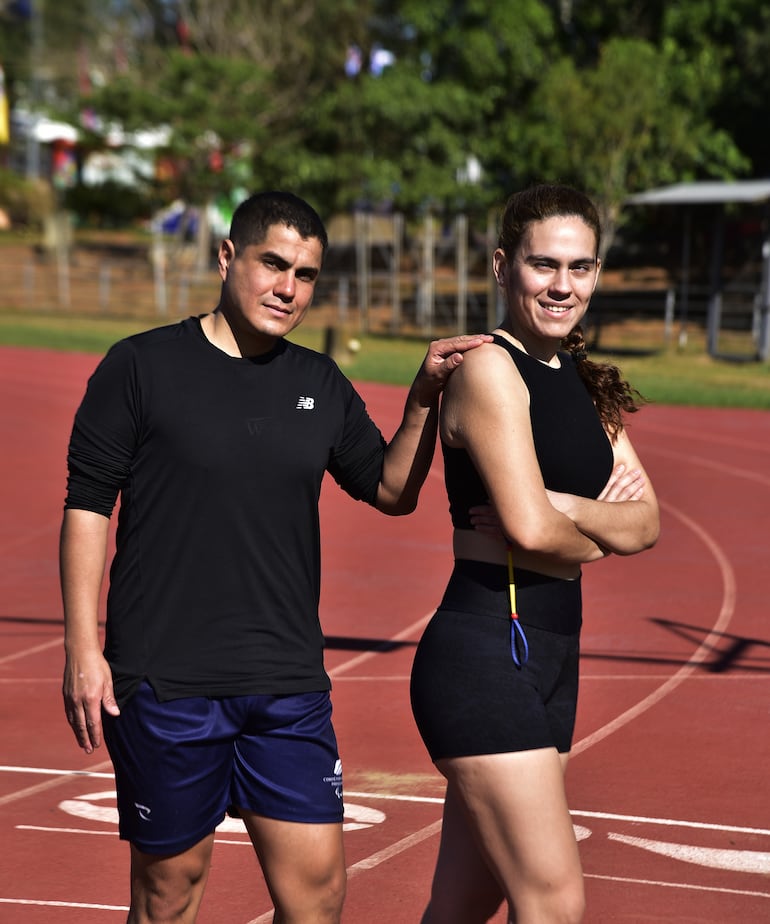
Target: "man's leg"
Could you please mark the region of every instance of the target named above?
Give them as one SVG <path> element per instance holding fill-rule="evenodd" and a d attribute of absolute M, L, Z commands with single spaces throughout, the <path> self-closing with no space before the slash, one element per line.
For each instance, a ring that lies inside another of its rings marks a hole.
<path fill-rule="evenodd" d="M 275 907 L 274 924 L 336 924 L 340 921 L 346 886 L 346 873 L 341 823 L 325 824 L 298 823 L 272 819 L 244 810 L 239 810 L 258 855 Z"/>
<path fill-rule="evenodd" d="M 214 837 L 214 832 L 185 852 L 167 856 L 162 856 L 144 853 L 131 844 L 131 905 L 126 924 L 192 924 L 195 920 L 201 901 L 210 866 Z"/>

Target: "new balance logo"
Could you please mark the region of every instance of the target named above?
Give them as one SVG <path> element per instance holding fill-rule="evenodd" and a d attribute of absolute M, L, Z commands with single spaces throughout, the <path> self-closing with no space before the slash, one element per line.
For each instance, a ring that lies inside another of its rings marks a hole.
<path fill-rule="evenodd" d="M 299 396 L 296 406 L 296 409 L 310 410 L 314 409 L 314 397 Z"/>

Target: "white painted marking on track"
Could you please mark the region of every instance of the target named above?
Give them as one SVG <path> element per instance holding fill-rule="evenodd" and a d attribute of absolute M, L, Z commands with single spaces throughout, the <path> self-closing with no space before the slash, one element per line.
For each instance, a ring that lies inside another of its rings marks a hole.
<path fill-rule="evenodd" d="M 116 801 L 118 797 L 114 789 L 98 792 L 90 792 L 73 798 L 62 800 L 57 807 L 65 813 L 80 819 L 110 824 L 117 828 L 119 819 Z M 384 822 L 388 816 L 379 809 L 348 802 L 346 797 L 344 804 L 344 812 L 343 831 L 353 831 L 365 829 Z M 242 820 L 238 818 L 226 817 L 216 828 L 217 834 L 247 834 Z M 109 805 L 97 804 L 108 801 Z"/>
<path fill-rule="evenodd" d="M 0 806 L 25 799 L 57 787 L 69 781 L 67 775 L 62 775 L 53 779 L 49 779 L 45 781 L 5 795 L 0 798 Z M 95 769 L 105 769 L 112 766 L 111 761 L 107 761 L 96 765 Z"/>
<path fill-rule="evenodd" d="M 678 882 L 671 882 L 595 874 L 586 873 L 584 878 L 605 881 L 679 889 L 701 892 L 726 894 L 747 897 L 770 898 L 770 893 L 753 890 L 744 890 L 700 885 Z"/>
<path fill-rule="evenodd" d="M 341 673 L 346 672 L 384 652 L 378 649 L 365 652 L 356 656 L 328 671 L 330 678 L 337 678 Z M 385 645 L 411 638 L 417 633 L 421 632 L 430 620 L 435 612 L 433 609 L 430 613 L 424 616 L 400 632 L 388 639 Z"/>
<path fill-rule="evenodd" d="M 716 561 L 722 577 L 723 591 L 721 608 L 709 633 L 685 664 L 649 695 L 594 732 L 573 745 L 571 753 L 574 757 L 624 727 L 657 704 L 682 684 L 711 653 L 729 624 L 734 612 L 736 595 L 736 583 L 734 571 L 725 553 L 713 537 L 695 521 L 677 508 L 661 500 L 660 506 L 694 532 L 707 547 Z"/>
<path fill-rule="evenodd" d="M 32 906 L 54 907 L 59 908 L 71 908 L 125 912 L 130 910 L 128 906 L 75 902 L 51 901 L 24 899 L 0 898 L 0 903 L 5 904 Z"/>
<path fill-rule="evenodd" d="M 345 796 L 351 796 L 355 798 L 369 798 L 379 800 L 387 800 L 424 803 L 430 803 L 443 805 L 444 801 L 444 797 L 435 797 L 413 796 L 402 794 L 351 792 L 345 790 Z"/>
<path fill-rule="evenodd" d="M 770 829 L 766 829 L 742 826 L 733 826 L 721 824 L 690 821 L 642 816 L 573 810 L 570 813 L 581 817 L 630 822 L 636 824 L 648 824 L 662 826 L 669 826 L 716 831 L 728 833 L 742 833 L 763 836 L 770 836 Z"/>
<path fill-rule="evenodd" d="M 62 638 L 58 637 L 50 641 L 0 658 L 0 665 L 4 665 L 9 663 L 47 650 L 51 648 L 61 646 L 62 642 Z"/>
<path fill-rule="evenodd" d="M 770 446 L 761 441 L 754 441 L 722 435 L 716 436 L 712 433 L 697 430 L 671 427 L 664 424 L 650 424 L 648 420 L 644 425 L 644 432 L 639 435 L 657 434 L 685 439 L 689 442 L 694 440 L 708 443 L 710 447 L 714 445 L 725 446 L 742 449 L 750 453 L 770 452 Z M 651 451 L 661 451 L 667 454 L 667 450 L 660 450 L 658 441 L 652 446 L 645 449 L 645 455 Z M 698 462 L 708 461 L 699 456 L 680 456 L 688 462 L 694 460 Z"/>
<path fill-rule="evenodd" d="M 10 772 L 28 774 L 36 774 L 52 776 L 64 776 L 114 779 L 114 772 L 101 772 L 85 770 L 58 769 L 16 766 L 0 765 L 0 772 Z"/>
<path fill-rule="evenodd" d="M 720 869 L 736 872 L 759 874 L 765 875 L 770 873 L 770 853 L 757 851 L 713 848 L 667 842 L 617 834 L 609 833 L 607 839 L 632 846 L 687 863 L 714 869 Z"/>
<path fill-rule="evenodd" d="M 357 862 L 348 868 L 348 877 L 353 876 L 365 870 L 373 869 L 377 866 L 439 832 L 441 827 L 441 819 L 405 837 L 385 848 Z"/>
<path fill-rule="evenodd" d="M 41 826 L 21 824 L 15 826 L 17 830 L 37 831 L 44 833 L 59 833 L 117 837 L 118 833 L 117 829 L 109 831 L 100 831 L 92 829 L 55 827 L 51 826 Z"/>

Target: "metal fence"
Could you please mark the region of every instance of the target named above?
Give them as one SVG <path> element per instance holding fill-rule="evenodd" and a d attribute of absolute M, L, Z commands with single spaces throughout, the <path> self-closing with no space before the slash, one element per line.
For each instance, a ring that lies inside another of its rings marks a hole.
<path fill-rule="evenodd" d="M 495 228 L 473 229 L 462 214 L 445 226 L 428 216 L 420 225 L 406 230 L 400 215 L 378 216 L 362 213 L 331 221 L 329 228 L 330 247 L 307 323 L 341 328 L 351 333 L 432 336 L 493 329 L 501 317 L 502 307 L 490 267 Z M 64 236 L 54 245 L 0 245 L 0 310 L 110 317 L 140 317 L 165 322 L 211 310 L 217 303 L 220 283 L 213 256 L 202 265 L 196 246 L 158 238 L 142 244 L 111 239 L 73 243 Z M 691 332 L 703 337 L 710 354 L 733 353 L 756 359 L 766 323 L 756 285 L 727 286 L 717 294 L 691 286 L 684 291 L 658 285 L 610 287 L 603 281 L 593 298 L 586 325 L 589 342 L 596 349 L 610 350 L 627 345 L 629 328 L 643 349 L 658 349 L 685 343 Z"/>

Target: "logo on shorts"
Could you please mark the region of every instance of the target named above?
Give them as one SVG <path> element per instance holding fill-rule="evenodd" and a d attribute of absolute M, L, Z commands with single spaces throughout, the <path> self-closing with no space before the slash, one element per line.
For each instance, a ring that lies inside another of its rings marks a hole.
<path fill-rule="evenodd" d="M 333 788 L 338 799 L 342 799 L 342 761 L 338 758 L 335 763 L 333 775 L 329 776 L 323 778 L 323 781 L 330 784 Z"/>
<path fill-rule="evenodd" d="M 151 808 L 145 805 L 135 802 L 134 804 L 136 809 L 137 809 L 140 820 L 149 822 L 152 819 L 150 818 L 151 812 Z"/>

